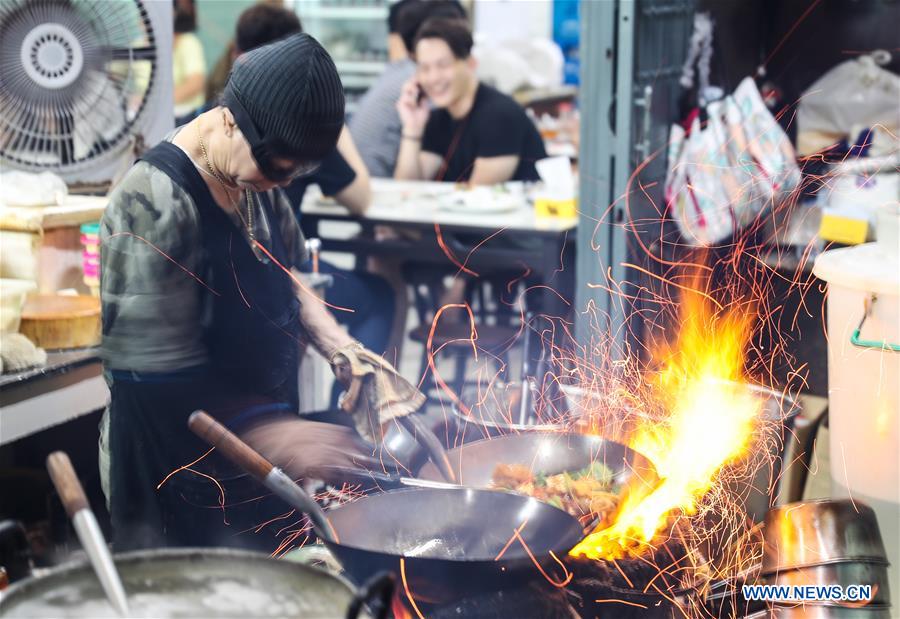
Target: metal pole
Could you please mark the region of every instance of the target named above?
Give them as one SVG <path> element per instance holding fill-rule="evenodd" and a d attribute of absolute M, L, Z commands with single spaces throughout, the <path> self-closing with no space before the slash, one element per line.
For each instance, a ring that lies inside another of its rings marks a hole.
<path fill-rule="evenodd" d="M 607 211 L 616 199 L 615 189 L 626 185 L 628 174 L 628 147 L 631 121 L 630 114 L 631 102 L 630 91 L 633 50 L 633 2 L 621 0 L 583 0 L 581 6 L 581 74 L 580 100 L 581 122 L 579 165 L 580 183 L 580 217 L 577 239 L 576 282 L 576 338 L 581 345 L 588 345 L 597 329 L 615 333 L 621 342 L 624 313 L 618 309 L 612 295 L 601 287 L 591 288 L 588 283 L 609 287 L 606 270 L 611 269 L 613 278 L 618 279 L 621 275 L 625 244 L 624 230 L 615 224 L 623 219 L 624 207 L 618 205 Z"/>

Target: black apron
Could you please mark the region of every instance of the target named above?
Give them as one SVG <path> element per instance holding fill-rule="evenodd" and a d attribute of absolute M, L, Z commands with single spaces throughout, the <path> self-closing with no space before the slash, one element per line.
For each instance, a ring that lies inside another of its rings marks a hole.
<path fill-rule="evenodd" d="M 208 271 L 201 276 L 217 294 L 207 293 L 202 328 L 210 362 L 204 366 L 163 374 L 108 370 L 111 392 L 109 437 L 110 451 L 110 506 L 116 550 L 166 546 L 223 546 L 254 547 L 272 552 L 278 544 L 272 533 L 291 523 L 283 519 L 263 530 L 256 527 L 286 512 L 284 504 L 267 496 L 263 488 L 214 452 L 196 464 L 190 464 L 210 448 L 187 429 L 187 419 L 193 411 L 202 408 L 236 431 L 267 416 L 298 414 L 298 376 L 300 339 L 299 304 L 291 277 L 272 261 L 260 262 L 239 229 L 215 201 L 191 160 L 176 145 L 164 141 L 142 156 L 142 160 L 161 170 L 193 197 L 203 226 L 203 245 Z M 260 207 L 273 225 L 269 252 L 283 265 L 291 264 L 267 194 L 258 194 Z M 169 476 L 174 470 L 187 465 L 191 467 Z"/>

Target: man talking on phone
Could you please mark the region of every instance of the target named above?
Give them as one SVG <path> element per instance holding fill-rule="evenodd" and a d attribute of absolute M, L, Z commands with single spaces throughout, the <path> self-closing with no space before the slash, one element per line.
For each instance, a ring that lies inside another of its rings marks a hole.
<path fill-rule="evenodd" d="M 402 124 L 401 142 L 394 178 L 404 180 L 431 180 L 465 182 L 475 185 L 500 183 L 512 180 L 529 181 L 539 180 L 534 163 L 546 156 L 541 136 L 522 108 L 510 97 L 479 81 L 476 74 L 476 61 L 471 54 L 473 39 L 467 23 L 457 19 L 431 18 L 422 25 L 415 38 L 416 74 L 404 84 L 397 107 Z"/>

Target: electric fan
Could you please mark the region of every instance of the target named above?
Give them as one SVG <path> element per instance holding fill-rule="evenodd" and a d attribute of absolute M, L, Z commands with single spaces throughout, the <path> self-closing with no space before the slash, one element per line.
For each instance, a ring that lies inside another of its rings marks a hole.
<path fill-rule="evenodd" d="M 109 183 L 130 161 L 134 154 L 160 140 L 173 125 L 171 74 L 172 2 L 155 0 L 1 0 L 0 5 L 0 166 L 35 172 L 49 170 L 61 176 L 69 185 Z"/>

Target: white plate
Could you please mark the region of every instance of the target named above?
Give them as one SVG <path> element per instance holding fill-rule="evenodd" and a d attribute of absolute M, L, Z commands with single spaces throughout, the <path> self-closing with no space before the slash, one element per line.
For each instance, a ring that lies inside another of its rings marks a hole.
<path fill-rule="evenodd" d="M 473 214 L 484 213 L 502 213 L 515 211 L 523 206 L 525 198 L 520 195 L 497 191 L 486 187 L 465 191 L 457 191 L 451 194 L 443 195 L 438 198 L 439 207 L 443 210 L 452 212 Z"/>

